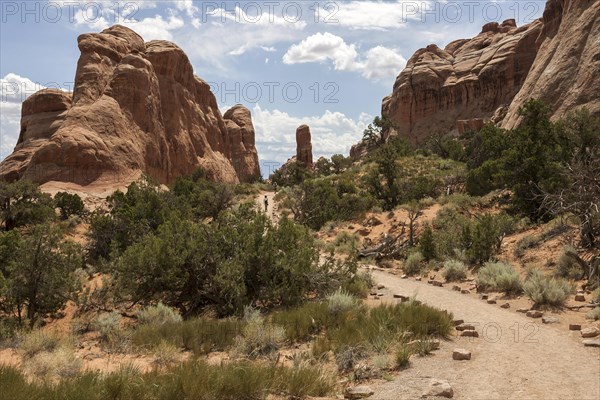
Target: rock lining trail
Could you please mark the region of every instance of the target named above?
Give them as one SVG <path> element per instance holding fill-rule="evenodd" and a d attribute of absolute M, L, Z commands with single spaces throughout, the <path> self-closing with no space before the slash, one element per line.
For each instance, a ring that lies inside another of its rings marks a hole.
<path fill-rule="evenodd" d="M 579 331 L 569 332 L 564 324 L 543 325 L 540 319 L 534 320 L 523 315 L 451 290 L 447 288 L 440 288 L 410 279 L 405 279 L 380 271 L 372 271 L 375 281 L 386 286 L 389 293 L 385 298 L 390 299 L 392 294 L 399 293 L 412 296 L 429 305 L 452 312 L 455 317 L 476 325 L 476 329 L 480 334 L 479 338 L 458 337 L 454 331 L 448 342 L 442 341 L 441 349 L 426 357 L 412 356 L 410 368 L 397 374 L 393 380 L 376 386 L 374 400 L 416 399 L 420 397 L 432 379 L 446 380 L 453 386 L 455 399 L 491 400 L 496 399 L 578 399 L 600 399 L 600 349 L 583 347 Z M 463 348 L 473 353 L 470 361 L 454 361 L 451 354 L 455 348 Z"/>

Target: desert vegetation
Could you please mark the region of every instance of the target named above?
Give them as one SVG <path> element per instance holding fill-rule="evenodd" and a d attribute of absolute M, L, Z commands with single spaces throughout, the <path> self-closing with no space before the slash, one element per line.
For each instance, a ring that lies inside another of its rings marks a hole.
<path fill-rule="evenodd" d="M 355 383 L 388 378 L 410 367 L 417 357 L 426 357 L 454 332 L 453 315 L 402 295 L 400 300 L 373 302 L 384 295 L 365 267 L 388 269 L 406 278 L 451 285 L 459 292 L 494 292 L 509 300 L 524 298 L 536 309 L 566 310 L 577 293 L 593 304 L 580 315 L 590 321 L 599 320 L 598 269 L 598 219 L 595 174 L 598 155 L 598 118 L 583 111 L 557 122 L 550 122 L 544 104 L 533 100 L 523 108 L 524 125 L 510 133 L 491 126 L 457 137 L 435 137 L 417 148 L 398 138 L 381 139 L 390 123 L 378 118 L 364 133 L 372 151 L 360 161 L 339 155 L 319 159 L 312 169 L 294 161 L 272 175 L 271 182 L 235 185 L 212 182 L 201 169 L 166 188 L 146 176 L 108 197 L 102 207 L 88 210 L 79 195 L 60 191 L 52 198 L 31 182 L 0 183 L 0 344 L 14 350 L 20 366 L 0 365 L 0 384 L 11 398 L 137 398 L 260 399 L 273 395 L 296 398 L 332 395 L 341 391 L 340 379 Z M 103 372 L 91 371 L 82 357 L 82 348 L 94 349 L 101 356 L 135 357 L 145 360 L 141 367 L 130 362 Z M 256 207 L 256 198 L 276 188 L 277 219 Z M 545 255 L 551 242 L 552 258 Z"/>

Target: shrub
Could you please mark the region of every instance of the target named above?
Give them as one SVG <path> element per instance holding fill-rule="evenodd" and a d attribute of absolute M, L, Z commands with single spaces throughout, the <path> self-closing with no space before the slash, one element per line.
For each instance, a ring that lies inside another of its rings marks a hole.
<path fill-rule="evenodd" d="M 600 320 L 600 307 L 596 307 L 590 311 L 586 314 L 586 318 L 588 319 L 597 321 Z"/>
<path fill-rule="evenodd" d="M 218 320 L 205 317 L 193 318 L 180 322 L 169 322 L 157 325 L 144 324 L 139 326 L 132 334 L 132 341 L 134 345 L 145 350 L 150 350 L 164 341 L 172 344 L 176 347 L 191 351 L 198 356 L 206 354 L 213 351 L 224 351 L 233 345 L 235 338 L 241 334 L 244 322 L 237 319 L 224 319 Z"/>
<path fill-rule="evenodd" d="M 131 367 L 125 367 L 110 373 L 88 372 L 76 378 L 63 381 L 59 384 L 45 381 L 30 381 L 15 367 L 0 365 L 0 386 L 3 390 L 2 395 L 13 400 L 46 399 L 98 399 L 102 398 L 121 399 L 179 399 L 246 400 L 263 399 L 271 394 L 291 398 L 320 397 L 327 396 L 335 388 L 335 381 L 331 375 L 324 373 L 321 368 L 305 365 L 290 368 L 276 365 L 272 363 L 253 363 L 245 361 L 225 363 L 218 365 L 210 365 L 204 361 L 198 360 L 184 363 L 166 370 L 155 370 L 142 373 Z"/>
<path fill-rule="evenodd" d="M 105 337 L 101 343 L 101 348 L 105 351 L 110 354 L 125 354 L 131 352 L 132 342 L 132 333 L 130 330 L 122 329 L 114 329 Z"/>
<path fill-rule="evenodd" d="M 0 348 L 5 347 L 3 346 L 13 347 L 12 345 L 18 337 L 21 329 L 17 317 L 0 317 Z"/>
<path fill-rule="evenodd" d="M 342 289 L 346 291 L 351 295 L 357 298 L 365 298 L 369 295 L 370 290 L 374 285 L 374 281 L 372 276 L 369 272 L 363 271 L 354 275 L 351 279 L 347 281 L 342 285 Z"/>
<path fill-rule="evenodd" d="M 581 268 L 573 257 L 568 254 L 577 254 L 577 251 L 571 246 L 565 246 L 562 250 L 558 259 L 556 272 L 559 277 L 574 279 L 579 279 L 582 274 Z"/>
<path fill-rule="evenodd" d="M 522 290 L 522 285 L 521 280 L 517 272 L 508 264 L 501 262 L 488 262 L 478 272 L 476 280 L 478 289 L 503 292 L 507 294 L 519 294 Z"/>
<path fill-rule="evenodd" d="M 338 316 L 347 312 L 358 306 L 357 299 L 353 296 L 346 292 L 341 289 L 339 289 L 327 298 L 328 304 L 328 309 L 329 313 L 335 316 Z"/>
<path fill-rule="evenodd" d="M 277 169 L 272 175 L 271 173 L 270 179 L 274 184 L 280 187 L 294 186 L 300 184 L 306 179 L 310 177 L 311 173 L 308 169 L 303 163 L 296 161 L 284 164 L 281 168 Z"/>
<path fill-rule="evenodd" d="M 597 287 L 592 293 L 592 301 L 599 303 L 600 303 L 600 287 Z"/>
<path fill-rule="evenodd" d="M 121 319 L 120 313 L 114 311 L 110 313 L 104 313 L 98 316 L 91 324 L 91 329 L 95 331 L 99 332 L 101 342 L 110 340 L 110 336 L 117 330 L 118 330 Z"/>
<path fill-rule="evenodd" d="M 242 334 L 236 338 L 233 348 L 233 353 L 250 358 L 255 358 L 263 356 L 268 356 L 278 350 L 281 346 L 285 338 L 285 332 L 283 328 L 279 326 L 266 323 L 264 317 L 261 316 L 259 311 L 248 307 L 245 310 L 244 320 L 246 324 L 242 330 Z"/>
<path fill-rule="evenodd" d="M 432 260 L 436 258 L 436 249 L 435 245 L 433 232 L 430 226 L 427 224 L 424 229 L 419 240 L 419 248 L 420 252 L 425 260 L 428 261 Z"/>
<path fill-rule="evenodd" d="M 449 260 L 444 263 L 444 267 L 442 273 L 446 281 L 450 282 L 455 281 L 459 281 L 467 278 L 467 267 L 462 262 L 454 260 Z"/>
<path fill-rule="evenodd" d="M 341 320 L 330 320 L 326 331 L 326 337 L 330 344 L 330 348 L 336 353 L 350 347 L 360 346 L 380 352 L 385 352 L 398 338 L 404 332 L 408 332 L 417 337 L 432 335 L 447 336 L 452 328 L 452 317 L 445 312 L 414 302 L 391 305 L 382 305 L 367 310 L 363 309 L 357 309 Z"/>
<path fill-rule="evenodd" d="M 84 213 L 85 209 L 84 204 L 80 196 L 76 194 L 70 194 L 66 192 L 58 192 L 54 198 L 55 206 L 59 209 L 61 218 L 66 221 L 70 216 L 75 215 L 80 216 Z"/>
<path fill-rule="evenodd" d="M 353 370 L 356 365 L 358 361 L 362 360 L 368 357 L 369 353 L 365 347 L 358 345 L 360 346 L 346 346 L 341 350 L 337 352 L 335 356 L 337 365 L 338 371 L 343 372 L 347 372 Z"/>
<path fill-rule="evenodd" d="M 514 251 L 515 257 L 520 258 L 524 256 L 526 250 L 537 246 L 540 242 L 540 238 L 535 236 L 529 235 L 524 235 L 517 243 Z"/>
<path fill-rule="evenodd" d="M 357 234 L 352 234 L 343 230 L 342 232 L 338 233 L 334 241 L 334 245 L 336 249 L 340 252 L 348 254 L 353 253 L 358 248 L 359 242 L 359 238 Z"/>
<path fill-rule="evenodd" d="M 574 285 L 570 282 L 561 278 L 552 278 L 546 277 L 540 270 L 533 270 L 523 287 L 525 292 L 531 300 L 540 305 L 563 306 L 568 297 L 574 290 Z"/>
<path fill-rule="evenodd" d="M 49 195 L 42 193 L 38 185 L 23 179 L 10 184 L 5 181 L 0 181 L 0 225 L 4 230 L 8 231 L 18 227 L 34 224 L 38 224 L 46 222 L 54 218 L 55 214 L 52 202 L 52 198 Z"/>
<path fill-rule="evenodd" d="M 430 354 L 434 348 L 434 344 L 429 340 L 418 340 L 416 348 L 416 352 L 419 356 L 424 357 Z"/>
<path fill-rule="evenodd" d="M 298 186 L 285 190 L 285 199 L 282 203 L 283 207 L 291 210 L 295 221 L 316 230 L 321 229 L 327 222 L 347 220 L 358 218 L 371 208 L 373 201 L 367 193 L 360 192 L 354 182 L 344 179 L 321 178 L 317 179 L 308 179 Z"/>
<path fill-rule="evenodd" d="M 174 364 L 179 358 L 179 351 L 177 347 L 171 343 L 163 340 L 155 347 L 152 351 L 154 358 L 153 363 L 159 367 L 165 367 Z"/>
<path fill-rule="evenodd" d="M 177 310 L 164 305 L 164 304 L 160 302 L 155 306 L 149 306 L 144 308 L 137 313 L 138 320 L 140 324 L 159 325 L 170 323 L 177 323 L 182 321 L 182 317 L 180 315 Z"/>
<path fill-rule="evenodd" d="M 39 379 L 46 382 L 58 379 L 67 379 L 76 377 L 80 372 L 83 364 L 82 360 L 78 358 L 72 350 L 66 347 L 62 346 L 51 352 L 40 352 L 24 361 L 24 369 Z"/>
<path fill-rule="evenodd" d="M 285 330 L 287 340 L 291 343 L 308 340 L 314 335 L 322 331 L 325 327 L 329 318 L 329 304 L 325 302 L 309 302 L 299 307 L 280 311 L 274 313 L 271 318 L 271 323 L 275 325 L 282 326 Z"/>
<path fill-rule="evenodd" d="M 80 247 L 73 242 L 63 242 L 63 233 L 56 227 L 44 224 L 34 226 L 20 241 L 13 259 L 7 267 L 0 267 L 0 271 L 6 279 L 6 296 L 4 304 L 12 306 L 11 313 L 16 313 L 26 309 L 26 316 L 31 328 L 40 317 L 59 311 L 73 295 L 77 288 L 77 278 L 75 272 L 82 264 L 81 251 Z"/>
<path fill-rule="evenodd" d="M 58 333 L 50 331 L 50 332 L 39 330 L 35 330 L 25 335 L 22 340 L 19 346 L 24 358 L 30 358 L 42 352 L 52 352 L 57 348 L 65 341 Z"/>
<path fill-rule="evenodd" d="M 147 176 L 127 186 L 126 194 L 118 190 L 106 199 L 111 213 L 107 216 L 94 211 L 90 218 L 90 228 L 87 234 L 89 239 L 88 249 L 91 259 L 109 259 L 112 253 L 118 255 L 133 243 L 150 233 L 155 232 L 169 214 L 169 204 L 177 206 L 175 199 L 167 203 L 167 197 L 173 195 L 169 192 L 165 192 L 158 183 L 153 181 Z M 190 206 L 183 206 L 179 207 L 179 213 L 183 213 Z"/>
<path fill-rule="evenodd" d="M 415 252 L 410 254 L 404 263 L 403 267 L 403 271 L 408 275 L 415 275 L 421 273 L 422 269 L 422 263 L 424 259 L 420 252 Z"/>
<path fill-rule="evenodd" d="M 404 344 L 400 344 L 396 350 L 395 355 L 396 366 L 401 369 L 408 367 L 410 363 L 410 358 L 413 353 L 409 345 Z"/>
<path fill-rule="evenodd" d="M 141 302 L 162 301 L 165 305 L 178 308 L 185 317 L 211 310 L 221 317 L 240 313 L 246 304 L 260 304 L 270 307 L 301 305 L 309 296 L 322 296 L 353 278 L 358 265 L 352 261 L 327 260 L 320 265 L 318 248 L 309 230 L 284 218 L 276 225 L 265 215 L 248 206 L 242 206 L 233 212 L 223 214 L 211 224 L 199 224 L 176 218 L 168 221 L 159 228 L 157 234 L 148 236 L 131 246 L 111 266 L 117 286 L 122 296 L 129 300 Z"/>
<path fill-rule="evenodd" d="M 502 231 L 494 216 L 485 214 L 474 225 L 471 231 L 470 241 L 471 242 L 467 252 L 471 261 L 476 264 L 480 264 L 488 261 L 495 252 L 499 250 L 501 242 L 501 239 L 506 232 Z"/>

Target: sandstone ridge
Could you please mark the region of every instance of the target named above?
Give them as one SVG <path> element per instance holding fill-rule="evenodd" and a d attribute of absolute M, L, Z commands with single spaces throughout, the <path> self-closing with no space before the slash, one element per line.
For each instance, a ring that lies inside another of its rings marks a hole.
<path fill-rule="evenodd" d="M 56 181 L 86 185 L 98 181 L 120 183 L 145 173 L 166 184 L 202 166 L 210 179 L 233 183 L 252 180 L 260 175 L 257 152 L 254 143 L 254 131 L 249 110 L 239 104 L 222 116 L 209 85 L 195 75 L 187 55 L 175 44 L 165 41 L 144 42 L 138 34 L 122 26 L 116 25 L 99 33 L 83 34 L 77 39 L 81 55 L 78 61 L 73 94 L 56 90 L 43 90 L 32 95 L 23 103 L 20 135 L 14 152 L 0 164 L 0 179 L 13 180 L 25 178 L 41 183 Z"/>

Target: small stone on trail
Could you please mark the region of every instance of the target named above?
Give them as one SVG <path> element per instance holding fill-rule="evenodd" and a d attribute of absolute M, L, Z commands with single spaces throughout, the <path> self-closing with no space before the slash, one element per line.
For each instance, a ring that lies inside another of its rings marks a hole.
<path fill-rule="evenodd" d="M 456 326 L 456 330 L 461 331 L 471 330 L 475 330 L 475 328 L 473 324 L 466 323 L 462 323 L 462 324 Z"/>
<path fill-rule="evenodd" d="M 579 324 L 570 324 L 569 326 L 569 330 L 572 331 L 581 331 L 581 325 Z"/>
<path fill-rule="evenodd" d="M 378 284 L 377 287 L 378 291 L 379 290 L 385 289 L 385 285 L 381 284 Z"/>
<path fill-rule="evenodd" d="M 453 360 L 470 360 L 471 358 L 471 352 L 467 350 L 458 348 L 453 350 Z"/>
<path fill-rule="evenodd" d="M 422 394 L 422 398 L 429 397 L 439 397 L 452 398 L 454 393 L 452 387 L 447 381 L 435 379 L 432 379 L 428 388 L 427 391 Z"/>
<path fill-rule="evenodd" d="M 542 316 L 542 321 L 544 324 L 548 324 L 559 323 L 559 318 L 551 316 L 544 316 L 543 318 Z"/>
<path fill-rule="evenodd" d="M 454 326 L 456 326 L 460 325 L 464 323 L 464 320 L 460 319 L 457 319 L 453 321 Z"/>
<path fill-rule="evenodd" d="M 466 289 L 462 289 L 464 290 L 461 290 L 461 294 L 470 294 L 470 291 Z"/>
<path fill-rule="evenodd" d="M 461 287 L 457 285 L 454 285 L 452 288 L 452 290 L 460 292 L 461 291 Z"/>
<path fill-rule="evenodd" d="M 510 308 L 510 304 L 509 303 L 505 303 L 500 306 L 500 307 L 504 309 L 508 309 Z"/>
<path fill-rule="evenodd" d="M 583 342 L 584 346 L 589 347 L 600 347 L 600 339 L 586 339 L 588 340 L 583 340 Z"/>
<path fill-rule="evenodd" d="M 344 398 L 353 400 L 366 398 L 371 396 L 375 393 L 374 392 L 369 386 L 356 386 L 354 387 L 350 387 L 345 390 Z"/>
<path fill-rule="evenodd" d="M 516 311 L 520 313 L 526 313 L 531 310 L 528 308 L 518 308 Z"/>
<path fill-rule="evenodd" d="M 479 335 L 477 331 L 473 330 L 464 330 L 466 331 L 462 331 L 460 336 L 465 337 L 479 337 Z"/>
<path fill-rule="evenodd" d="M 593 338 L 600 335 L 600 329 L 599 329 L 596 327 L 590 327 L 581 330 L 581 336 L 584 338 Z"/>
<path fill-rule="evenodd" d="M 539 318 L 543 317 L 543 313 L 541 311 L 535 310 L 530 310 L 526 312 L 526 316 L 532 318 Z"/>
<path fill-rule="evenodd" d="M 486 294 L 482 294 L 481 296 L 480 294 L 480 299 L 483 300 L 488 300 L 488 297 L 490 297 Z"/>
<path fill-rule="evenodd" d="M 487 302 L 489 304 L 495 304 L 498 302 L 494 299 L 488 299 Z"/>
<path fill-rule="evenodd" d="M 577 294 L 575 297 L 575 301 L 580 302 L 585 302 L 586 300 L 585 296 L 582 294 Z"/>

